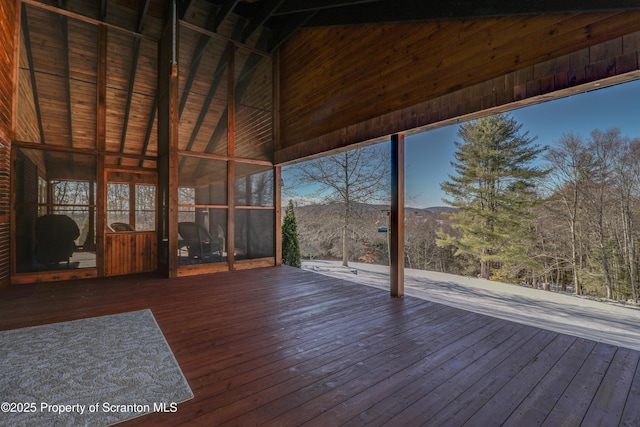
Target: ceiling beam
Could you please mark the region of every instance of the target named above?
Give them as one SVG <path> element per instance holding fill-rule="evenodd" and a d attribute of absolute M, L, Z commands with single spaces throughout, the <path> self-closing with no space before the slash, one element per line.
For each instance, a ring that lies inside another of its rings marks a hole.
<path fill-rule="evenodd" d="M 636 10 L 640 9 L 640 3 L 636 0 L 613 0 L 605 2 L 598 0 L 524 0 L 520 1 L 502 0 L 489 1 L 471 0 L 456 0 L 445 2 L 426 2 L 410 0 L 385 0 L 360 4 L 353 4 L 318 10 L 314 17 L 305 23 L 305 27 L 320 27 L 329 26 L 418 21 L 428 21 L 448 19 L 458 19 L 560 13 L 578 13 L 608 11 Z"/>
<path fill-rule="evenodd" d="M 379 2 L 384 0 L 287 0 L 272 14 L 275 16 L 299 13 L 304 12 L 315 12 L 319 10 L 335 8 L 340 7 Z"/>
<path fill-rule="evenodd" d="M 241 0 L 228 0 L 219 8 L 218 12 L 214 18 L 213 27 L 211 31 L 216 32 L 222 23 L 230 16 L 232 12 L 240 1 Z"/>
<path fill-rule="evenodd" d="M 245 43 L 258 28 L 264 25 L 267 20 L 271 17 L 275 10 L 276 10 L 283 4 L 284 0 L 265 0 L 264 4 L 263 2 L 259 13 L 255 16 L 250 18 L 250 20 L 245 29 L 242 35 L 241 42 Z"/>
<path fill-rule="evenodd" d="M 100 9 L 100 18 L 99 16 L 100 21 L 105 21 L 107 16 L 107 4 L 108 0 L 101 0 Z"/>
<path fill-rule="evenodd" d="M 267 52 L 272 53 L 277 49 L 294 33 L 301 28 L 315 15 L 315 11 L 308 12 L 297 14 L 293 17 L 287 20 L 284 26 L 272 31 L 272 35 Z"/>

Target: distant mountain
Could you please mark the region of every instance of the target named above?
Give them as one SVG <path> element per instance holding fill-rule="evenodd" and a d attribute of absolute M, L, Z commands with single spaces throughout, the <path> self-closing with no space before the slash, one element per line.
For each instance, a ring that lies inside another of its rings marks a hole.
<path fill-rule="evenodd" d="M 339 203 L 315 204 L 307 204 L 296 206 L 294 200 L 294 210 L 296 218 L 302 257 L 308 259 L 340 259 L 342 251 L 343 216 L 343 205 Z M 349 226 L 348 236 L 350 240 L 351 260 L 372 263 L 386 263 L 388 258 L 387 249 L 387 234 L 382 231 L 388 224 L 387 213 L 390 209 L 389 205 L 361 203 L 352 208 L 353 216 Z M 426 208 L 406 207 L 405 212 L 408 233 L 413 235 L 424 232 L 419 230 L 430 228 L 441 225 L 446 219 L 441 214 L 455 210 L 449 207 L 438 206 Z"/>

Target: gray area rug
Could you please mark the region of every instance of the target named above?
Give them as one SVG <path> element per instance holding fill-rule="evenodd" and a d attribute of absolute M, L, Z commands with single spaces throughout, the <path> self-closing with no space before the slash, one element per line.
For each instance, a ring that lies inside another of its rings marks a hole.
<path fill-rule="evenodd" d="M 125 313 L 0 332 L 0 426 L 107 426 L 153 412 L 178 412 L 180 403 L 193 398 L 193 394 L 150 309 Z"/>

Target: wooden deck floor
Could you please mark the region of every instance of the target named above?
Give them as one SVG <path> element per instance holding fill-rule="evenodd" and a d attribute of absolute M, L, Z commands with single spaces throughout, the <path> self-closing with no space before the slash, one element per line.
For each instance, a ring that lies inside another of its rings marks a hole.
<path fill-rule="evenodd" d="M 409 297 L 394 300 L 383 291 L 292 268 L 283 267 L 182 278 L 174 280 L 145 276 L 15 286 L 0 292 L 0 330 L 148 308 L 152 310 L 196 397 L 180 405 L 175 414 L 150 414 L 122 425 L 280 425 L 284 426 L 381 425 L 489 426 L 494 425 L 640 426 L 640 353 L 468 312 Z"/>

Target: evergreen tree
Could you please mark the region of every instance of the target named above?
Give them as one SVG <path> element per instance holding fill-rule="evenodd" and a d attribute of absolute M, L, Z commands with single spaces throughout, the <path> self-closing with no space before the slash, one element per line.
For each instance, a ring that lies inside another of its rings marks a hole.
<path fill-rule="evenodd" d="M 527 219 L 536 198 L 534 190 L 538 180 L 548 173 L 530 165 L 545 148 L 533 143 L 537 137 L 529 137 L 528 132 L 520 133 L 521 125 L 509 115 L 499 114 L 466 123 L 460 127 L 457 134 L 463 142 L 454 141 L 457 150 L 452 164 L 457 174 L 449 176 L 449 181 L 441 183 L 441 188 L 452 198 L 444 201 L 458 209 L 451 214 L 452 226 L 458 232 L 450 234 L 440 231 L 437 243 L 442 247 L 452 245 L 457 248 L 456 255 L 467 254 L 476 257 L 480 264 L 480 277 L 490 279 L 494 265 L 504 268 L 499 276 L 505 277 L 509 267 L 532 263 L 526 254 L 530 241 Z"/>
<path fill-rule="evenodd" d="M 300 268 L 301 266 L 301 256 L 298 237 L 296 220 L 292 201 L 290 200 L 286 209 L 282 229 L 282 260 L 283 264 Z"/>

